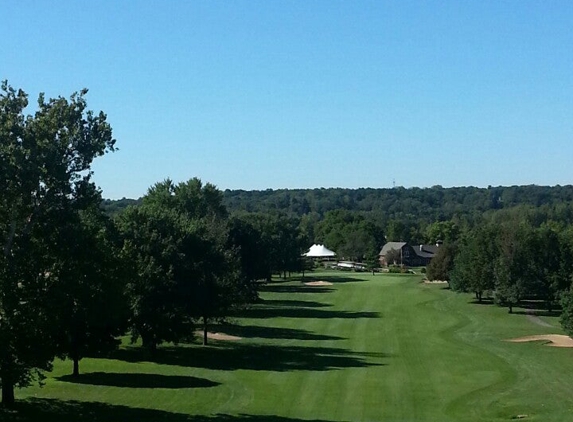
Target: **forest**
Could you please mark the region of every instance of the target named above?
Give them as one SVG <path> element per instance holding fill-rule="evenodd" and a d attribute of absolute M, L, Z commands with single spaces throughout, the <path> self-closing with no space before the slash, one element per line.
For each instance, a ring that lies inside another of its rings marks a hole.
<path fill-rule="evenodd" d="M 380 249 L 387 240 L 420 243 L 442 241 L 444 245 L 427 269 L 428 277 L 449 281 L 452 290 L 474 292 L 478 301 L 492 301 L 511 310 L 523 301 L 551 312 L 562 312 L 562 325 L 568 333 L 573 334 L 573 297 L 570 285 L 573 268 L 573 186 L 538 186 L 434 188 L 270 190 L 262 191 L 224 191 L 195 177 L 179 184 L 167 179 L 154 184 L 141 199 L 104 200 L 91 178 L 92 161 L 117 149 L 106 114 L 88 111 L 84 90 L 68 98 L 38 99 L 38 111 L 27 116 L 28 95 L 3 82 L 0 95 L 0 178 L 3 188 L 0 200 L 0 378 L 3 405 L 10 406 L 15 402 L 15 389 L 42 380 L 56 357 L 72 360 L 74 377 L 79 375 L 81 358 L 106 353 L 118 347 L 120 337 L 126 335 L 152 355 L 160 344 L 186 342 L 197 336 L 206 344 L 208 326 L 257 301 L 259 286 L 276 276 L 313 269 L 311 264 L 300 257 L 312 243 L 324 243 L 345 259 L 366 262 L 370 270 L 377 270 Z"/>

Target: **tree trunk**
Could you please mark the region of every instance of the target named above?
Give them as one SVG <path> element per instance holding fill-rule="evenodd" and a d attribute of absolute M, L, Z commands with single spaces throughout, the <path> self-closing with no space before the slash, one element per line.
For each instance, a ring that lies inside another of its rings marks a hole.
<path fill-rule="evenodd" d="M 3 376 L 2 379 L 2 405 L 7 408 L 11 408 L 14 406 L 15 402 L 14 388 L 14 384 L 10 378 Z"/>
<path fill-rule="evenodd" d="M 203 317 L 203 344 L 204 346 L 208 344 L 208 339 L 207 322 L 207 318 L 205 317 Z"/>
<path fill-rule="evenodd" d="M 513 308 L 513 304 L 511 303 L 509 303 L 509 313 L 512 314 Z"/>
<path fill-rule="evenodd" d="M 154 356 L 156 352 L 157 348 L 157 342 L 154 335 L 142 335 L 142 339 L 143 347 L 148 349 L 151 355 Z"/>
<path fill-rule="evenodd" d="M 78 345 L 79 341 L 78 340 L 77 329 L 71 343 L 72 349 L 71 356 L 73 363 L 73 371 L 72 376 L 74 377 L 78 377 L 79 375 L 79 356 Z"/>
<path fill-rule="evenodd" d="M 75 377 L 79 377 L 79 358 L 76 356 L 74 356 L 73 359 L 73 374 L 71 374 Z"/>

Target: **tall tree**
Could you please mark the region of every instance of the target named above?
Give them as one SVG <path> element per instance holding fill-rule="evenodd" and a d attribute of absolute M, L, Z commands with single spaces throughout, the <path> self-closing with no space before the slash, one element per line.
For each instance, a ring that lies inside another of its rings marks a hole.
<path fill-rule="evenodd" d="M 563 310 L 560 319 L 560 321 L 564 331 L 571 337 L 573 337 L 573 284 L 572 287 L 564 292 L 562 296 L 561 303 Z"/>
<path fill-rule="evenodd" d="M 450 280 L 450 274 L 454 266 L 454 262 L 457 251 L 456 244 L 449 244 L 449 243 L 441 246 L 427 267 L 427 278 L 430 280 Z"/>
<path fill-rule="evenodd" d="M 224 318 L 232 307 L 254 297 L 253 284 L 242 277 L 235 247 L 229 246 L 226 213 L 221 194 L 212 184 L 203 184 L 198 178 L 176 185 L 169 180 L 151 186 L 140 207 L 129 209 L 119 217 L 124 239 L 124 252 L 135 265 L 136 270 L 128 285 L 128 293 L 132 310 L 132 333 L 134 338 L 141 337 L 145 346 L 152 351 L 162 342 L 177 342 L 191 336 L 194 322 L 201 320 L 204 342 L 207 342 L 207 328 L 210 321 Z"/>
<path fill-rule="evenodd" d="M 319 241 L 336 251 L 339 257 L 355 261 L 364 261 L 369 253 L 374 250 L 379 249 L 384 242 L 383 230 L 373 222 L 358 214 L 343 210 L 336 210 L 326 213 L 324 220 L 319 223 L 317 230 L 317 236 Z"/>
<path fill-rule="evenodd" d="M 454 259 L 454 265 L 450 272 L 450 285 L 453 290 L 458 291 L 463 291 L 474 292 L 477 300 L 481 303 L 484 293 L 494 290 L 495 265 L 499 256 L 497 237 L 497 232 L 494 226 L 481 226 L 466 235 L 460 242 L 459 251 Z"/>
<path fill-rule="evenodd" d="M 513 312 L 513 307 L 519 303 L 526 295 L 535 291 L 535 284 L 538 280 L 536 276 L 534 266 L 533 231 L 530 226 L 522 222 L 510 221 L 499 227 L 499 255 L 496 261 L 494 270 L 495 276 L 496 298 L 500 304 L 508 306 L 510 314 Z"/>
<path fill-rule="evenodd" d="M 158 345 L 164 342 L 177 342 L 192 335 L 192 316 L 185 311 L 188 303 L 191 299 L 191 288 L 184 289 L 179 286 L 187 280 L 183 270 L 187 264 L 183 245 L 192 244 L 195 239 L 194 233 L 187 233 L 186 228 L 181 222 L 178 215 L 174 210 L 155 207 L 142 206 L 129 208 L 119 216 L 118 222 L 123 238 L 123 258 L 132 265 L 133 270 L 127 282 L 127 293 L 130 309 L 130 326 L 133 340 L 141 338 L 144 346 L 153 353 Z"/>
<path fill-rule="evenodd" d="M 431 243 L 435 243 L 440 240 L 447 244 L 451 244 L 457 241 L 460 234 L 460 230 L 458 226 L 452 221 L 443 221 L 441 222 L 435 222 L 428 225 L 425 230 L 425 241 Z"/>
<path fill-rule="evenodd" d="M 547 309 L 551 312 L 560 299 L 561 293 L 569 288 L 571 280 L 570 275 L 573 268 L 571 264 L 570 250 L 568 250 L 567 240 L 561 227 L 546 223 L 536 230 L 532 237 L 532 269 L 534 281 L 533 289 L 532 293 L 538 296 L 546 302 Z"/>
<path fill-rule="evenodd" d="M 99 201 L 99 195 L 91 180 L 91 166 L 93 159 L 113 150 L 115 142 L 105 115 L 101 111 L 98 115 L 86 110 L 85 90 L 71 96 L 69 100 L 61 97 L 47 101 L 42 93 L 39 97 L 35 115 L 24 115 L 29 97 L 21 90 L 15 90 L 3 81 L 0 96 L 0 185 L 2 189 L 0 200 L 0 241 L 2 250 L 0 258 L 0 376 L 2 387 L 2 402 L 9 407 L 14 403 L 14 387 L 28 385 L 50 367 L 55 352 L 46 311 L 46 296 L 55 280 L 52 274 L 55 263 L 54 251 L 59 246 L 51 241 L 53 232 L 58 230 L 62 223 L 60 210 L 71 209 L 79 210 Z"/>
<path fill-rule="evenodd" d="M 255 220 L 256 214 L 245 214 L 247 215 L 233 216 L 229 222 L 229 234 L 227 247 L 236 249 L 240 260 L 241 270 L 245 278 L 253 284 L 258 280 L 268 280 L 271 276 L 271 270 L 269 249 L 261 228 Z"/>
<path fill-rule="evenodd" d="M 51 311 L 53 324 L 56 330 L 55 339 L 59 358 L 69 358 L 73 363 L 73 376 L 79 375 L 79 362 L 83 357 L 112 350 L 119 345 L 118 336 L 125 332 L 127 312 L 124 294 L 124 266 L 121 260 L 114 228 L 111 221 L 94 205 L 92 208 L 83 212 L 68 215 L 58 234 L 60 247 L 57 252 L 58 259 L 51 276 L 57 281 L 49 293 L 49 303 L 54 305 Z"/>

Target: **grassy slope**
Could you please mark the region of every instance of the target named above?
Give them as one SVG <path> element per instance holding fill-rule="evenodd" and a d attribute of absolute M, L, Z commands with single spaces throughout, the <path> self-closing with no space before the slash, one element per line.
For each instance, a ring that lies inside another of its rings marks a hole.
<path fill-rule="evenodd" d="M 163 349 L 157 363 L 151 363 L 138 349 L 126 348 L 113 359 L 84 359 L 82 383 L 73 382 L 64 376 L 71 370 L 70 362 L 58 363 L 43 390 L 33 387 L 19 392 L 19 396 L 106 403 L 106 405 L 61 402 L 57 400 L 35 400 L 26 409 L 31 414 L 20 414 L 21 420 L 38 418 L 37 410 L 49 405 L 56 407 L 43 419 L 80 420 L 129 420 L 204 421 L 204 417 L 184 415 L 229 415 L 222 419 L 233 421 L 294 421 L 308 419 L 327 421 L 412 421 L 484 421 L 507 420 L 519 414 L 529 415 L 527 420 L 560 421 L 572 419 L 573 401 L 568 388 L 573 375 L 573 350 L 546 347 L 539 344 L 515 344 L 501 341 L 511 337 L 560 331 L 534 324 L 523 315 L 508 315 L 506 310 L 490 306 L 468 304 L 470 296 L 454 294 L 437 286 L 420 285 L 418 276 L 327 273 L 318 278 L 334 277 L 335 286 L 308 288 L 297 281 L 268 285 L 262 302 L 226 330 L 245 339 L 236 343 L 214 342 L 208 347 L 195 346 Z"/>

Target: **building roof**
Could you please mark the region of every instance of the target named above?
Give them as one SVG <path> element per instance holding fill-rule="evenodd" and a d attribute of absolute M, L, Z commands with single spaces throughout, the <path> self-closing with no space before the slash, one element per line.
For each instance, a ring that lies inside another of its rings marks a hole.
<path fill-rule="evenodd" d="M 419 257 L 426 258 L 432 258 L 437 253 L 439 246 L 434 244 L 422 244 L 417 247 L 413 245 L 413 248 L 415 252 Z"/>
<path fill-rule="evenodd" d="M 423 258 L 432 258 L 437 252 L 440 246 L 433 244 L 421 244 L 423 245 L 410 246 L 408 247 L 412 248 L 417 256 Z M 379 254 L 381 256 L 385 256 L 389 251 L 393 249 L 398 251 L 408 244 L 405 242 L 387 242 L 383 247 Z"/>
<path fill-rule="evenodd" d="M 408 243 L 404 242 L 387 242 L 383 247 L 379 254 L 381 256 L 385 256 L 389 251 L 393 249 L 396 250 L 400 250 Z"/>

